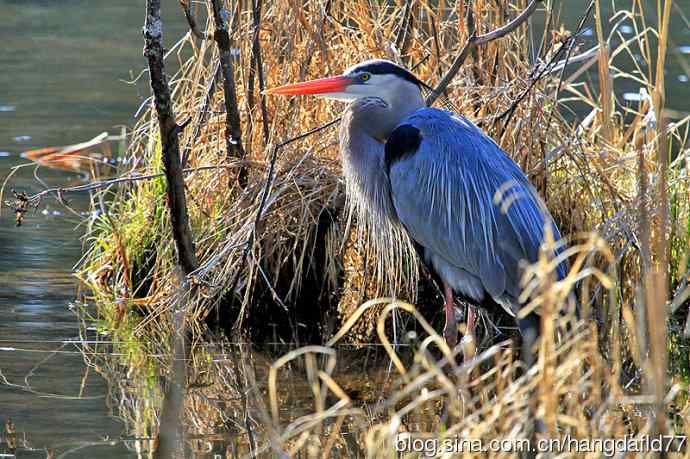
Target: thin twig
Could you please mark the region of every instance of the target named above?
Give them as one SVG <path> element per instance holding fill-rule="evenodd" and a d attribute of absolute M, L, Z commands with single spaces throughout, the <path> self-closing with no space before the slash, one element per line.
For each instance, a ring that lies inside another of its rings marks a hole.
<path fill-rule="evenodd" d="M 575 44 L 577 38 L 581 32 L 594 7 L 594 2 L 593 0 L 581 18 L 575 33 L 563 41 L 558 49 L 548 63 L 542 66 L 538 64 L 531 73 L 531 80 L 529 85 L 508 108 L 494 119 L 493 125 L 496 126 L 499 120 L 506 118 L 498 135 L 498 139 L 502 137 L 508 125 L 518 106 L 531 91 L 536 84 L 546 75 L 552 72 L 553 67 L 561 62 L 557 60 L 566 50 L 567 54 L 563 62 L 567 65 L 569 55 Z M 559 89 L 561 83 L 559 79 Z"/>
<path fill-rule="evenodd" d="M 268 197 L 269 192 L 273 182 L 275 168 L 278 152 L 284 147 L 292 143 L 300 140 L 320 131 L 324 130 L 340 121 L 340 116 L 332 121 L 306 132 L 293 137 L 278 144 L 273 148 L 269 163 L 267 178 L 261 196 L 261 200 L 254 219 L 253 225 L 240 260 L 239 266 L 244 266 L 248 258 L 249 252 L 254 244 L 256 236 L 256 230 L 261 220 Z M 229 283 L 230 287 L 229 292 L 233 293 L 235 290 L 239 281 L 239 271 L 233 276 L 233 281 Z M 219 312 L 217 309 L 215 319 L 217 324 L 219 321 Z M 206 320 L 211 320 L 212 315 L 208 315 Z M 237 324 L 241 321 L 242 317 L 238 317 Z"/>
<path fill-rule="evenodd" d="M 555 64 L 553 68 L 548 72 L 552 74 L 560 71 L 567 66 L 570 65 L 586 61 L 596 57 L 599 51 L 599 46 L 595 44 L 595 46 L 575 56 L 570 57 L 562 60 Z"/>
<path fill-rule="evenodd" d="M 86 192 L 109 187 L 116 184 L 134 182 L 163 177 L 165 173 L 155 173 L 157 174 L 123 176 L 112 179 L 92 182 L 87 184 L 70 187 L 59 187 L 49 188 L 28 197 L 27 199 L 30 205 L 35 206 L 47 195 L 54 194 L 58 197 L 67 193 Z M 227 165 L 200 166 L 195 168 L 187 168 L 182 171 L 184 174 L 200 171 L 230 168 L 235 166 Z"/>
<path fill-rule="evenodd" d="M 473 44 L 473 37 L 470 37 L 454 61 L 449 70 L 444 76 L 441 81 L 429 94 L 426 99 L 427 106 L 431 106 L 434 102 L 446 89 L 461 67 L 468 55 Z"/>
<path fill-rule="evenodd" d="M 566 57 L 560 62 L 556 63 L 553 67 L 562 66 L 559 77 L 558 82 L 554 96 L 554 103 L 547 119 L 546 126 L 550 126 L 555 110 L 558 105 L 558 98 L 563 82 L 565 73 L 565 69 L 570 61 L 572 52 L 574 48 L 574 38 L 573 40 L 573 44 L 567 48 Z M 594 1 L 592 1 L 585 13 L 581 18 L 576 31 L 574 35 L 577 36 L 582 29 L 594 5 Z M 553 73 L 553 69 L 548 73 Z"/>
<path fill-rule="evenodd" d="M 212 74 L 203 104 L 195 125 L 193 134 L 192 135 L 184 149 L 182 157 L 182 168 L 186 166 L 192 146 L 198 138 L 202 127 L 205 121 L 206 115 L 212 99 L 215 92 L 217 79 L 220 78 L 221 66 L 220 61 L 218 61 Z"/>
<path fill-rule="evenodd" d="M 277 159 L 277 153 L 284 144 L 279 144 L 274 147 L 269 162 L 269 166 L 266 181 L 261 196 L 260 202 L 254 221 L 252 229 L 243 252 L 239 266 L 243 266 L 246 263 L 249 252 L 253 245 L 256 237 L 256 229 L 260 222 L 261 218 L 273 181 L 275 166 Z M 233 281 L 229 290 L 232 294 L 235 291 L 239 277 L 239 270 L 234 276 Z M 219 311 L 217 308 L 216 313 L 216 325 L 220 322 Z M 241 317 L 238 317 L 237 323 L 241 322 Z"/>
<path fill-rule="evenodd" d="M 252 34 L 253 34 L 250 60 L 250 64 L 247 82 L 246 100 L 247 104 L 247 112 L 251 117 L 254 110 L 255 104 L 255 93 L 256 67 L 256 61 L 254 57 L 256 53 L 256 49 L 258 46 L 259 34 L 254 19 L 256 6 L 254 0 L 252 0 L 252 12 L 254 21 Z M 248 129 L 250 133 L 253 127 L 253 123 L 250 123 Z"/>
<path fill-rule="evenodd" d="M 265 86 L 260 42 L 259 37 L 260 31 L 262 4 L 262 0 L 253 0 L 253 10 L 254 30 L 253 53 L 253 57 L 258 78 L 260 95 L 259 96 L 264 142 L 266 146 L 269 144 L 269 125 L 268 114 L 266 106 L 265 96 L 263 93 Z"/>
<path fill-rule="evenodd" d="M 443 79 L 443 76 L 440 64 L 441 62 L 441 55 L 440 46 L 437 27 L 435 18 L 431 16 L 431 25 L 433 37 L 434 49 L 435 65 L 439 73 L 439 77 Z"/>
<path fill-rule="evenodd" d="M 413 0 L 406 0 L 402 20 L 395 41 L 396 49 L 400 56 L 404 54 L 409 43 L 410 33 L 413 26 L 412 6 Z"/>
<path fill-rule="evenodd" d="M 536 10 L 538 4 L 544 0 L 532 0 L 529 5 L 525 8 L 521 14 L 505 25 L 491 32 L 476 37 L 475 42 L 476 45 L 480 45 L 485 44 L 496 39 L 504 37 L 513 31 L 530 17 L 532 13 Z"/>

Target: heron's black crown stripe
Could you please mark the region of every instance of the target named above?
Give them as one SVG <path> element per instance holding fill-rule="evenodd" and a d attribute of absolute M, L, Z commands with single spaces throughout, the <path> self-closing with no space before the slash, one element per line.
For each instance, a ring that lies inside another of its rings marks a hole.
<path fill-rule="evenodd" d="M 389 137 L 385 145 L 385 164 L 386 172 L 389 172 L 391 166 L 394 162 L 402 160 L 413 155 L 418 149 L 421 143 L 422 139 L 421 133 L 419 129 L 409 124 L 404 124 L 395 128 Z"/>
<path fill-rule="evenodd" d="M 393 74 L 410 82 L 418 86 L 422 86 L 422 83 L 413 73 L 402 67 L 389 61 L 383 60 L 373 60 L 362 63 L 353 69 L 358 72 L 366 72 L 379 75 L 388 74 Z"/>

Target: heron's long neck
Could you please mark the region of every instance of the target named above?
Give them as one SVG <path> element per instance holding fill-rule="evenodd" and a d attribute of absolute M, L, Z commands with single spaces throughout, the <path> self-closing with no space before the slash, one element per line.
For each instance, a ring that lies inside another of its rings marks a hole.
<path fill-rule="evenodd" d="M 365 235 L 366 247 L 372 250 L 376 260 L 375 267 L 376 285 L 386 286 L 381 292 L 387 294 L 401 293 L 413 299 L 418 275 L 415 259 L 415 250 L 408 236 L 400 224 L 390 195 L 390 182 L 384 167 L 384 144 L 387 137 L 407 113 L 395 115 L 393 110 L 380 99 L 373 98 L 355 101 L 346 111 L 343 116 L 340 133 L 340 145 L 344 176 L 346 180 L 349 215 L 356 217 L 360 236 Z"/>
<path fill-rule="evenodd" d="M 360 99 L 352 103 L 345 112 L 341 123 L 340 138 L 341 157 L 350 200 L 354 202 L 359 211 L 365 210 L 369 213 L 368 217 L 379 222 L 383 219 L 397 222 L 397 216 L 390 197 L 390 183 L 384 167 L 384 145 L 391 132 L 407 115 L 421 107 L 424 103 L 416 87 L 405 96 L 388 102 L 376 97 Z"/>
<path fill-rule="evenodd" d="M 356 102 L 345 112 L 341 125 L 340 136 L 340 147 L 344 176 L 346 180 L 348 197 L 352 205 L 352 210 L 371 221 L 398 221 L 390 196 L 390 184 L 384 168 L 384 144 L 387 137 L 378 137 L 378 133 L 371 133 L 367 125 L 375 122 L 370 115 L 372 110 Z M 380 110 L 388 110 L 383 106 L 379 106 Z M 361 215 L 363 211 L 369 215 Z M 377 101 L 370 101 L 374 105 Z"/>

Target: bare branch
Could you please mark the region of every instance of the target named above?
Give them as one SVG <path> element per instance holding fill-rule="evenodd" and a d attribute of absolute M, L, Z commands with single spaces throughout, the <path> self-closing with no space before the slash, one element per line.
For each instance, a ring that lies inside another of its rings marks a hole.
<path fill-rule="evenodd" d="M 595 46 L 575 56 L 563 59 L 555 64 L 549 71 L 550 75 L 551 74 L 558 72 L 569 65 L 583 62 L 591 59 L 596 58 L 599 52 L 599 45 L 595 45 Z"/>
<path fill-rule="evenodd" d="M 477 36 L 475 40 L 475 45 L 481 45 L 505 36 L 513 31 L 529 18 L 536 9 L 538 4 L 544 0 L 532 0 L 528 6 L 520 14 L 507 24 L 493 31 L 483 35 Z"/>
<path fill-rule="evenodd" d="M 162 149 L 162 157 L 167 184 L 167 195 L 170 212 L 172 231 L 178 254 L 178 261 L 186 273 L 194 271 L 197 263 L 194 245 L 189 224 L 179 147 L 178 135 L 181 129 L 176 122 L 168 79 L 165 72 L 163 40 L 162 41 L 163 25 L 160 13 L 160 0 L 146 0 L 146 16 L 144 30 L 145 43 L 144 54 L 148 61 L 151 88 L 154 96 L 154 102 L 158 119 Z"/>
<path fill-rule="evenodd" d="M 444 76 L 439 84 L 427 95 L 426 104 L 430 107 L 434 102 L 446 89 L 461 67 L 468 55 L 473 44 L 473 37 L 469 37 L 471 38 L 466 42 L 459 55 L 457 56 L 448 72 Z"/>
<path fill-rule="evenodd" d="M 268 113 L 266 109 L 266 97 L 263 93 L 264 87 L 264 73 L 263 64 L 261 56 L 261 43 L 259 40 L 259 34 L 261 30 L 261 11 L 262 5 L 261 0 L 252 0 L 252 13 L 253 27 L 252 50 L 252 56 L 249 68 L 249 80 L 247 84 L 247 103 L 248 111 L 251 113 L 254 108 L 254 80 L 258 76 L 259 84 L 259 107 L 261 111 L 262 126 L 264 139 L 264 145 L 268 145 L 269 134 Z"/>
<path fill-rule="evenodd" d="M 227 156 L 241 159 L 246 156 L 242 145 L 241 134 L 241 121 L 238 106 L 232 59 L 228 21 L 227 22 L 228 12 L 223 8 L 221 0 L 211 0 L 215 26 L 214 38 L 218 47 L 223 78 L 223 86 L 226 114 L 225 136 Z M 240 170 L 239 181 L 241 185 L 246 184 L 247 176 L 246 170 Z"/>
<path fill-rule="evenodd" d="M 187 22 L 191 31 L 195 37 L 201 40 L 204 40 L 208 38 L 206 34 L 199 29 L 194 15 L 191 10 L 188 0 L 178 0 L 181 6 L 185 15 Z"/>
<path fill-rule="evenodd" d="M 264 86 L 264 79 L 260 40 L 259 39 L 261 20 L 262 4 L 262 0 L 252 0 L 253 10 L 252 8 L 254 34 L 252 50 L 253 61 L 252 62 L 252 69 L 256 70 L 258 78 L 260 95 L 260 107 L 262 118 L 262 125 L 264 141 L 264 145 L 268 146 L 269 140 L 269 130 L 268 115 L 265 102 L 265 95 L 263 94 Z"/>
<path fill-rule="evenodd" d="M 458 56 L 455 59 L 450 68 L 436 87 L 431 91 L 426 100 L 427 105 L 431 106 L 436 99 L 444 92 L 463 64 L 472 48 L 482 45 L 494 40 L 505 36 L 513 31 L 528 19 L 531 14 L 536 10 L 538 4 L 542 3 L 543 0 L 532 0 L 528 6 L 515 18 L 505 25 L 495 30 L 483 35 L 471 35 L 466 42 Z"/>
<path fill-rule="evenodd" d="M 42 199 L 49 195 L 54 194 L 58 200 L 61 196 L 68 193 L 87 192 L 105 188 L 122 183 L 128 183 L 153 179 L 161 177 L 165 175 L 164 173 L 155 173 L 157 174 L 139 175 L 131 175 L 118 177 L 113 179 L 97 181 L 71 187 L 59 187 L 49 188 L 30 196 L 26 197 L 29 206 L 35 206 L 39 205 Z M 233 165 L 215 165 L 211 166 L 205 166 L 183 169 L 184 174 L 201 171 L 222 169 L 234 167 Z"/>

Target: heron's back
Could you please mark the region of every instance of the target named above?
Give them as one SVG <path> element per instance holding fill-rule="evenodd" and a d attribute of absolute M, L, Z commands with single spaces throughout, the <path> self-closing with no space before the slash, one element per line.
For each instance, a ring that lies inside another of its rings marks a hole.
<path fill-rule="evenodd" d="M 500 303 L 510 303 L 514 308 L 521 289 L 520 281 L 524 264 L 536 262 L 544 236 L 545 223 L 551 228 L 555 240 L 560 240 L 560 234 L 547 210 L 521 170 L 494 141 L 467 119 L 444 110 L 425 108 L 410 114 L 393 132 L 385 145 L 385 165 L 388 171 L 392 200 L 398 217 L 413 239 L 424 248 L 425 257 L 439 275 L 457 291 L 478 301 L 487 294 Z M 557 267 L 557 278 L 565 277 L 567 261 Z M 494 199 L 503 194 L 503 199 Z"/>

